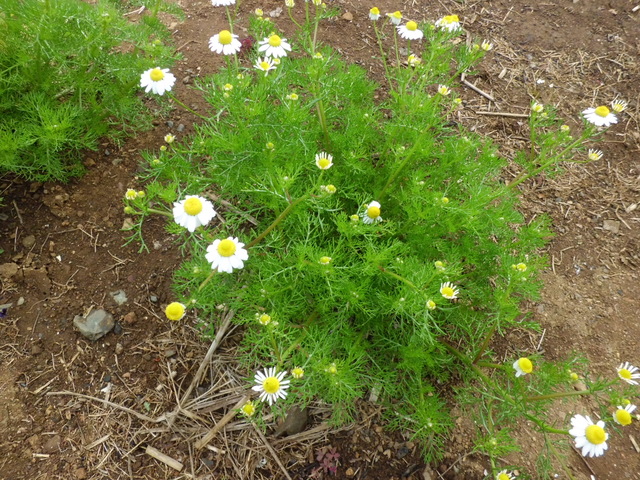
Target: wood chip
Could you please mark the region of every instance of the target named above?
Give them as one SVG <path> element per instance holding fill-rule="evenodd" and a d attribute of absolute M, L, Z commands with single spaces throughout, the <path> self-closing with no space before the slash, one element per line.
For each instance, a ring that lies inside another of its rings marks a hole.
<path fill-rule="evenodd" d="M 177 471 L 181 471 L 184 466 L 182 463 L 163 453 L 151 446 L 147 446 L 145 452 L 148 455 L 156 459 Z"/>

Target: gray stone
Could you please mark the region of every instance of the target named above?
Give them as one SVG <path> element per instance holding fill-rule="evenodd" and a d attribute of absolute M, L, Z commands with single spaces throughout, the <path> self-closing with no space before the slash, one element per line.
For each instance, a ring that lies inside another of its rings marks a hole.
<path fill-rule="evenodd" d="M 122 305 L 127 302 L 128 299 L 125 292 L 123 290 L 119 290 L 114 292 L 110 292 L 110 294 L 118 305 Z"/>
<path fill-rule="evenodd" d="M 178 133 L 179 132 L 183 132 L 185 128 L 185 125 L 183 124 L 179 124 L 177 128 Z"/>
<path fill-rule="evenodd" d="M 114 328 L 115 322 L 112 315 L 101 309 L 91 312 L 87 317 L 81 316 L 75 316 L 73 322 L 75 327 L 87 338 L 94 341 L 102 337 Z"/>
<path fill-rule="evenodd" d="M 34 235 L 29 235 L 24 238 L 23 237 L 22 243 L 24 247 L 28 249 L 34 246 L 36 239 Z"/>

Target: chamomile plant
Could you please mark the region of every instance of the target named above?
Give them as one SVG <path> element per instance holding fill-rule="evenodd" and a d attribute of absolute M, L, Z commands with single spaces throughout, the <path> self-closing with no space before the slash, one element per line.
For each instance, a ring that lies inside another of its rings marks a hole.
<path fill-rule="evenodd" d="M 258 13 L 250 19 L 250 33 L 257 41 L 244 52 L 211 51 L 227 58 L 226 67 L 201 79 L 197 86 L 213 113 L 196 126 L 193 136 L 173 141 L 170 148 L 144 154 L 145 198 L 131 201 L 129 214 L 142 218 L 160 212 L 168 217 L 167 227 L 188 254 L 175 276 L 176 301 L 202 318 L 216 318 L 221 305 L 235 312 L 234 320 L 244 325 L 240 362 L 248 369 L 248 386 L 260 396 L 239 413 L 254 420 L 262 410 L 320 399 L 332 403 L 335 423 L 351 420 L 356 399 L 368 394 L 387 407 L 389 425 L 414 432 L 429 460 L 439 457 L 452 421 L 440 392 L 440 383 L 452 378 L 478 379 L 460 393 L 461 400 L 481 397 L 478 415 L 505 418 L 515 410 L 549 428 L 541 417 L 557 386 L 566 380 L 566 366 L 535 368 L 542 363 L 523 354 L 505 363 L 495 363 L 490 341 L 512 326 L 536 328 L 522 308 L 523 300 L 539 298 L 538 271 L 547 264 L 539 250 L 551 235 L 545 218 L 525 219 L 518 209 L 518 185 L 529 177 L 554 171 L 558 163 L 581 155 L 595 131 L 588 127 L 575 138 L 563 131 L 549 106 L 532 112 L 531 148 L 522 153 L 522 176 L 505 184 L 500 175 L 507 162 L 490 142 L 449 119 L 461 102 L 456 77 L 470 70 L 492 46 L 487 40 L 472 46 L 454 40 L 465 32 L 455 14 L 436 21 L 403 21 L 400 11 L 384 16 L 375 8 L 369 13 L 380 45 L 371 55 L 379 54 L 387 72 L 384 84 L 374 83 L 362 68 L 344 62 L 337 51 L 317 41 L 317 25 L 331 10 L 315 4 L 289 2 L 288 12 L 300 27 L 299 33 L 287 36 Z M 504 451 L 493 447 L 492 438 L 508 437 L 508 430 L 484 431 L 483 450 L 494 460 Z M 412 61 L 401 61 L 398 40 L 407 41 Z M 586 439 L 589 425 L 579 420 L 576 427 Z M 634 381 L 636 372 L 625 367 L 619 371 Z M 213 203 L 204 219 L 206 197 Z M 508 399 L 489 406 L 492 398 Z"/>

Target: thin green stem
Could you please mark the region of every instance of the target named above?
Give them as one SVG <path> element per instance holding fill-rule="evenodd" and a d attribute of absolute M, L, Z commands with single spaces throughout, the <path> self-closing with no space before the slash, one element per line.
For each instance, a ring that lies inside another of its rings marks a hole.
<path fill-rule="evenodd" d="M 478 362 L 474 362 L 474 364 L 480 367 L 492 368 L 499 369 L 504 369 L 504 365 L 502 364 L 493 363 L 489 362 L 481 361 L 476 361 Z"/>
<path fill-rule="evenodd" d="M 380 51 L 383 64 L 385 70 L 385 74 L 391 88 L 393 88 L 392 82 L 387 63 L 387 61 L 379 31 L 377 27 L 377 21 L 374 21 L 373 23 L 375 35 L 376 35 L 377 41 Z"/>
<path fill-rule="evenodd" d="M 396 169 L 392 175 L 388 179 L 386 183 L 382 189 L 376 197 L 379 201 L 385 196 L 386 191 L 389 187 L 401 173 L 405 166 L 409 163 L 418 146 L 421 142 L 424 137 L 427 133 L 428 129 L 425 130 L 416 141 L 411 149 L 407 153 L 405 158 Z"/>
<path fill-rule="evenodd" d="M 392 277 L 406 284 L 414 289 L 414 290 L 419 291 L 418 287 L 413 283 L 409 280 L 395 273 L 385 269 L 384 267 L 378 265 L 378 269 L 387 275 Z"/>
<path fill-rule="evenodd" d="M 594 393 L 588 390 L 582 390 L 580 391 L 562 392 L 558 392 L 549 394 L 533 396 L 525 397 L 522 399 L 526 402 L 542 401 L 545 400 L 560 398 L 576 396 L 589 395 Z"/>
<path fill-rule="evenodd" d="M 152 208 L 147 208 L 146 211 L 150 213 L 154 213 L 163 215 L 169 217 L 173 218 L 173 214 L 170 212 L 162 210 L 160 210 Z"/>
<path fill-rule="evenodd" d="M 233 23 L 230 12 L 228 6 L 225 6 L 226 14 L 228 20 L 230 33 L 234 34 L 233 33 Z"/>
<path fill-rule="evenodd" d="M 548 445 L 551 452 L 556 459 L 560 464 L 565 473 L 570 480 L 575 480 L 575 478 L 556 449 L 551 442 L 547 440 Z"/>
<path fill-rule="evenodd" d="M 194 115 L 202 119 L 203 120 L 207 121 L 210 120 L 206 117 L 196 112 L 192 109 L 190 108 L 181 101 L 174 95 L 170 92 L 168 92 L 168 96 L 177 103 L 185 109 Z"/>
<path fill-rule="evenodd" d="M 295 20 L 292 14 L 292 8 L 288 7 L 287 6 L 288 14 L 290 19 L 297 27 L 301 29 L 302 28 L 300 24 Z"/>
<path fill-rule="evenodd" d="M 284 352 L 281 357 L 281 361 L 284 361 L 296 347 L 300 345 L 308 333 L 308 329 L 307 328 L 319 315 L 317 311 L 314 311 L 305 322 L 305 323 L 302 327 L 301 333 L 298 337 Z"/>
<path fill-rule="evenodd" d="M 197 292 L 201 291 L 204 286 L 205 286 L 210 282 L 213 277 L 217 272 L 216 270 L 212 270 L 212 271 L 209 275 L 200 285 L 197 290 Z"/>
<path fill-rule="evenodd" d="M 476 364 L 482 356 L 492 338 L 494 333 L 495 333 L 497 327 L 497 323 L 495 323 L 485 337 L 485 338 L 478 351 L 472 361 L 473 364 Z"/>
<path fill-rule="evenodd" d="M 309 198 L 310 194 L 306 194 L 299 198 L 289 204 L 286 208 L 267 228 L 246 246 L 247 249 L 251 248 L 261 242 L 283 219 L 287 217 L 296 206 L 305 200 Z"/>
<path fill-rule="evenodd" d="M 399 69 L 400 67 L 399 47 L 398 46 L 398 37 L 396 28 L 394 27 L 394 40 L 396 59 L 396 69 Z"/>

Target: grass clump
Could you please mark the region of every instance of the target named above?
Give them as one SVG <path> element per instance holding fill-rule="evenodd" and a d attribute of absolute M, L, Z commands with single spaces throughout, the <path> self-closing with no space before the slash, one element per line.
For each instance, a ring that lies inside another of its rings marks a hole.
<path fill-rule="evenodd" d="M 82 172 L 79 152 L 85 149 L 95 149 L 101 137 L 117 138 L 138 128 L 150 125 L 148 114 L 140 98 L 134 94 L 140 72 L 158 62 L 167 62 L 174 54 L 166 44 L 170 32 L 154 17 L 145 15 L 135 24 L 122 16 L 121 2 L 102 0 L 93 5 L 74 0 L 5 0 L 0 11 L 0 110 L 0 170 L 16 173 L 29 179 L 42 180 L 65 180 Z"/>

